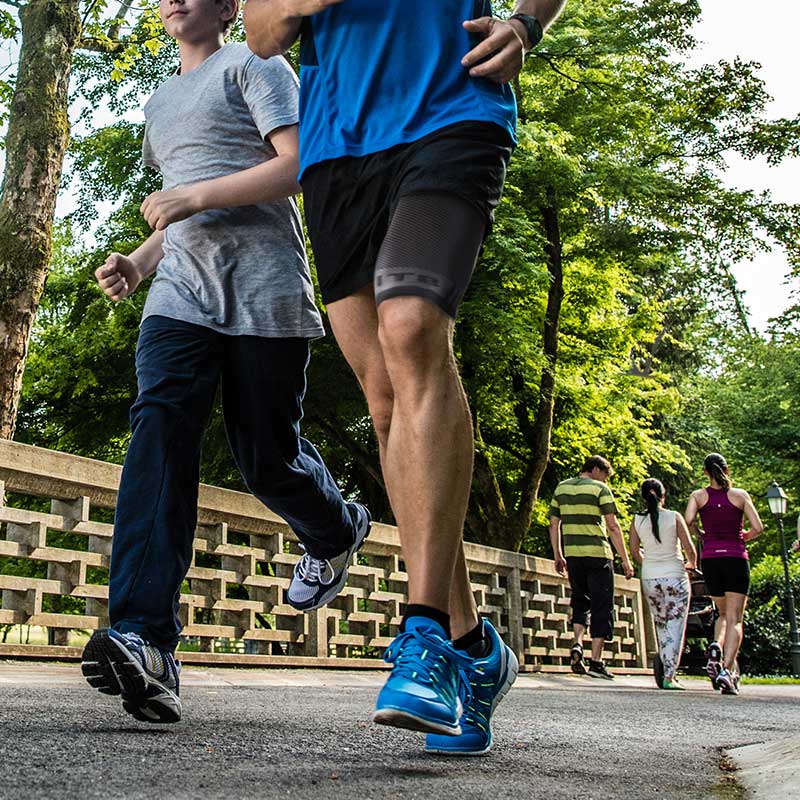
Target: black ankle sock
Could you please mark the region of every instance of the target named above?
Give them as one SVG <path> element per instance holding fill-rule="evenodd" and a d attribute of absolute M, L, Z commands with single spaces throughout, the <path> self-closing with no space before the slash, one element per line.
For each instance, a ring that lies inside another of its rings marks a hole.
<path fill-rule="evenodd" d="M 482 658 L 489 654 L 491 647 L 491 642 L 486 635 L 484 628 L 483 620 L 479 620 L 478 624 L 473 629 L 463 636 L 453 641 L 453 647 L 458 650 L 466 651 L 473 658 Z"/>
<path fill-rule="evenodd" d="M 405 631 L 405 620 L 410 617 L 415 616 L 421 616 L 431 619 L 441 625 L 445 632 L 448 639 L 451 637 L 450 628 L 450 615 L 437 609 L 423 604 L 407 604 L 400 630 Z"/>

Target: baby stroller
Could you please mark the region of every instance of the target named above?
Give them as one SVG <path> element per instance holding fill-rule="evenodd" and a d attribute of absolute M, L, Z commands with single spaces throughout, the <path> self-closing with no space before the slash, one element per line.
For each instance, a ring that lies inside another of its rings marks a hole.
<path fill-rule="evenodd" d="M 687 570 L 690 582 L 690 598 L 683 653 L 679 670 L 689 674 L 705 675 L 706 655 L 706 645 L 714 640 L 715 623 L 718 616 L 718 612 L 706 588 L 702 573 L 696 570 Z M 661 689 L 664 676 L 663 665 L 657 651 L 653 660 L 653 672 L 656 685 Z"/>

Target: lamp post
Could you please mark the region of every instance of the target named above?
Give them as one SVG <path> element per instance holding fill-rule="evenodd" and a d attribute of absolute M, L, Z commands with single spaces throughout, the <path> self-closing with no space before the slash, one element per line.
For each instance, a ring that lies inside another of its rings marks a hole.
<path fill-rule="evenodd" d="M 775 517 L 778 523 L 780 538 L 781 555 L 783 562 L 790 627 L 792 670 L 794 675 L 800 676 L 800 634 L 798 630 L 793 593 L 788 566 L 788 562 L 783 520 L 787 507 L 787 497 L 777 482 L 773 481 L 767 491 L 766 498 L 771 512 Z"/>

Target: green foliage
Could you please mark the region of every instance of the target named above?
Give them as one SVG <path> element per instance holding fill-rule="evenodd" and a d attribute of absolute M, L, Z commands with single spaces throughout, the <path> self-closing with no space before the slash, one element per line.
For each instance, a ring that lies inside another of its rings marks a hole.
<path fill-rule="evenodd" d="M 760 493 L 774 474 L 790 489 L 800 488 L 794 430 L 798 392 L 796 314 L 779 321 L 768 339 L 750 336 L 730 264 L 761 249 L 772 236 L 800 266 L 800 211 L 757 193 L 731 191 L 720 179 L 725 154 L 765 155 L 772 164 L 799 153 L 800 123 L 766 118 L 767 95 L 755 65 L 737 60 L 689 69 L 684 60 L 696 45 L 688 31 L 701 12 L 697 0 L 590 0 L 571 4 L 521 75 L 519 141 L 493 231 L 462 307 L 456 345 L 476 424 L 476 448 L 491 479 L 474 490 L 471 538 L 499 544 L 504 531 L 521 527 L 524 550 L 547 555 L 545 508 L 554 484 L 576 471 L 585 456 L 597 451 L 611 458 L 617 473 L 613 485 L 625 512 L 635 505 L 639 481 L 650 473 L 664 480 L 675 506 L 702 480 L 696 466 L 711 449 L 728 453 L 737 482 Z M 159 187 L 158 176 L 140 166 L 141 127 L 130 115 L 177 66 L 177 48 L 143 16 L 136 18 L 125 39 L 139 46 L 138 53 L 77 53 L 73 73 L 73 102 L 88 133 L 72 140 L 69 175 L 79 194 L 78 209 L 58 232 L 52 270 L 29 359 L 17 436 L 25 441 L 119 461 L 127 443 L 127 409 L 135 394 L 133 354 L 145 287 L 120 305 L 109 304 L 96 287 L 92 273 L 112 249 L 130 253 L 148 233 L 138 211 L 142 198 Z M 363 398 L 331 335 L 313 345 L 304 432 L 319 447 L 347 494 L 366 497 L 379 519 L 391 519 L 381 482 L 375 440 Z M 559 225 L 564 280 L 550 461 L 539 488 L 532 521 L 518 518 L 533 453 L 530 431 L 539 405 L 542 374 L 549 366 L 543 347 L 543 328 L 550 284 L 544 211 L 553 210 Z M 205 443 L 204 480 L 239 488 L 239 479 L 229 457 L 219 414 L 215 412 Z M 96 223 L 98 203 L 116 204 L 89 247 L 73 240 L 73 232 Z M 116 120 L 104 128 L 93 123 L 96 108 L 107 108 Z M 774 537 L 765 535 L 752 552 L 775 552 Z M 141 50 L 156 39 L 162 46 Z"/>
<path fill-rule="evenodd" d="M 766 556 L 752 569 L 750 598 L 745 614 L 745 631 L 741 658 L 743 670 L 755 675 L 786 675 L 791 673 L 791 663 L 788 606 L 785 593 L 785 580 L 782 562 L 780 556 Z M 796 604 L 800 600 L 800 563 L 794 556 L 790 565 L 790 578 Z"/>

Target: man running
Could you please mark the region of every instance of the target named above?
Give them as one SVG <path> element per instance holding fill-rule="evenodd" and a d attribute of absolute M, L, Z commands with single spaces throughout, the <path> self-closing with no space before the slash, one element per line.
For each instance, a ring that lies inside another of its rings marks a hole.
<path fill-rule="evenodd" d="M 516 104 L 509 82 L 519 74 L 525 56 L 560 11 L 566 0 L 525 0 L 508 21 L 493 18 L 488 0 L 249 0 L 244 13 L 249 46 L 263 58 L 284 52 L 301 37 L 300 180 L 321 289 L 335 335 L 366 396 L 376 432 L 387 490 L 399 529 L 408 576 L 409 598 L 400 632 L 385 656 L 395 666 L 377 700 L 376 722 L 427 732 L 427 750 L 455 754 L 482 753 L 492 745 L 491 718 L 494 707 L 514 682 L 518 661 L 488 621 L 478 618 L 461 542 L 472 476 L 473 434 L 468 407 L 453 352 L 454 321 L 502 192 L 508 160 L 515 144 Z M 466 675 L 470 686 L 460 686 L 459 673 Z"/>

